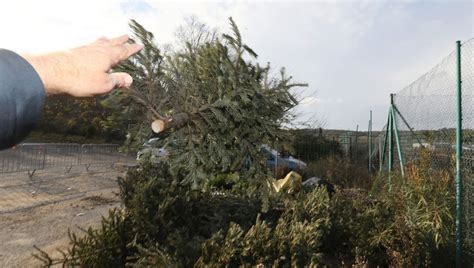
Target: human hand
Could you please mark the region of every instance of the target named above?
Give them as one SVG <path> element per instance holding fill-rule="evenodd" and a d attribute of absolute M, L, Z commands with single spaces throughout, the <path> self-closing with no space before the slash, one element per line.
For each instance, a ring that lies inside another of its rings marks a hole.
<path fill-rule="evenodd" d="M 47 95 L 66 94 L 78 97 L 88 97 L 107 93 L 115 88 L 128 87 L 132 84 L 133 80 L 129 74 L 120 72 L 110 73 L 111 68 L 120 62 L 140 51 L 144 46 L 137 44 L 129 44 L 127 34 L 113 39 L 101 38 L 94 43 L 65 51 L 56 52 L 44 55 L 34 56 L 23 56 L 35 69 L 43 82 L 45 89 Z"/>

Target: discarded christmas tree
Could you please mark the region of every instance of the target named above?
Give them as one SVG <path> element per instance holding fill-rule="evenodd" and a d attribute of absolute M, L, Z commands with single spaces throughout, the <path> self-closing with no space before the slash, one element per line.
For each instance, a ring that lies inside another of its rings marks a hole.
<path fill-rule="evenodd" d="M 149 133 L 151 128 L 163 138 L 163 144 L 170 154 L 167 160 L 173 173 L 180 182 L 192 183 L 194 187 L 202 186 L 212 175 L 234 173 L 243 179 L 261 177 L 267 170 L 261 150 L 262 143 L 277 147 L 282 147 L 289 143 L 288 135 L 281 127 L 292 119 L 291 109 L 298 104 L 290 89 L 305 84 L 292 84 L 282 68 L 279 78 L 271 77 L 269 65 L 263 67 L 245 58 L 254 58 L 258 55 L 243 42 L 239 30 L 231 18 L 232 35 L 223 34 L 221 39 L 212 34 L 195 42 L 186 42 L 180 50 L 164 56 L 155 43 L 153 35 L 135 21 L 130 23 L 137 40 L 145 45 L 142 52 L 118 68 L 133 75 L 135 81 L 131 90 L 124 94 L 128 94 L 148 111 L 143 118 L 142 124 L 148 127 L 145 132 Z"/>

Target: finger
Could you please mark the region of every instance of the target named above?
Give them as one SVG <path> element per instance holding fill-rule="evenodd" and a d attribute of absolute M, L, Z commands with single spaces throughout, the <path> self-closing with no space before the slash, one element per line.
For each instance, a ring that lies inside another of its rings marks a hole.
<path fill-rule="evenodd" d="M 96 44 L 104 44 L 109 42 L 109 39 L 103 36 L 101 37 L 94 42 Z"/>
<path fill-rule="evenodd" d="M 116 64 L 121 61 L 124 60 L 137 53 L 142 49 L 143 49 L 143 45 L 139 44 L 127 44 L 119 46 L 118 46 L 113 50 L 114 56 L 113 54 L 114 64 Z"/>
<path fill-rule="evenodd" d="M 128 41 L 129 37 L 128 35 L 123 35 L 115 38 L 113 38 L 109 40 L 111 45 L 122 45 L 126 43 Z"/>
<path fill-rule="evenodd" d="M 108 89 L 111 90 L 115 88 L 119 88 L 130 87 L 133 81 L 133 79 L 129 74 L 121 72 L 115 72 L 117 73 L 112 73 L 108 75 L 109 77 Z"/>

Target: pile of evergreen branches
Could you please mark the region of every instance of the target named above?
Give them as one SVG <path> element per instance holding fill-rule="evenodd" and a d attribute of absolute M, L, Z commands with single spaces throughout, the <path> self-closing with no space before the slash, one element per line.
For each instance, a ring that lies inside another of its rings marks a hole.
<path fill-rule="evenodd" d="M 296 103 L 290 92 L 289 78 L 268 79 L 269 68 L 264 68 L 243 59 L 243 53 L 256 54 L 242 42 L 236 25 L 231 21 L 233 36 L 224 35 L 222 40 L 212 35 L 194 42 L 188 42 L 183 50 L 164 57 L 153 41 L 153 36 L 137 23 L 132 21 L 132 27 L 145 48 L 139 55 L 120 67 L 132 74 L 136 82 L 130 94 L 147 109 L 142 123 L 148 127 L 151 120 L 161 120 L 173 126 L 164 133 L 163 140 L 170 153 L 168 157 L 157 164 L 145 162 L 127 172 L 127 177 L 118 180 L 123 208 L 111 210 L 98 229 L 89 228 L 81 235 L 70 233 L 70 247 L 57 260 L 40 250 L 36 255 L 46 267 L 59 263 L 65 266 L 102 267 L 302 267 L 358 265 L 414 267 L 436 265 L 447 266 L 452 262 L 454 237 L 452 177 L 448 174 L 434 173 L 420 165 L 409 167 L 403 180 L 393 175 L 391 191 L 387 190 L 384 179 L 375 187 L 374 198 L 364 191 L 340 189 L 330 198 L 324 189 L 304 190 L 293 194 L 272 192 L 265 181 L 267 174 L 264 157 L 260 151 L 260 145 L 288 141 L 280 125 L 290 118 L 288 112 Z M 237 182 L 230 186 L 225 183 L 229 178 Z M 116 103 L 126 99 L 122 95 Z"/>
<path fill-rule="evenodd" d="M 324 188 L 318 188 L 293 194 L 275 193 L 262 194 L 266 189 L 263 185 L 249 184 L 244 187 L 235 189 L 212 188 L 206 191 L 192 189 L 190 185 L 182 185 L 173 180 L 166 165 L 145 163 L 129 171 L 125 179 L 120 179 L 120 194 L 124 208 L 111 210 L 108 216 L 103 218 L 101 227 L 94 229 L 90 228 L 83 234 L 70 234 L 70 246 L 61 258 L 54 259 L 42 251 L 36 254 L 45 266 L 60 264 L 67 266 L 94 267 L 253 267 L 259 265 L 266 267 L 306 267 L 325 266 L 336 267 L 355 264 L 374 266 L 405 266 L 414 267 L 436 265 L 447 266 L 453 261 L 454 224 L 452 216 L 453 196 L 449 186 L 453 178 L 438 176 L 439 181 L 435 184 L 432 177 L 415 170 L 409 172 L 407 181 L 395 180 L 390 192 L 383 184 L 377 189 L 379 193 L 372 197 L 365 191 L 340 189 L 330 198 Z"/>

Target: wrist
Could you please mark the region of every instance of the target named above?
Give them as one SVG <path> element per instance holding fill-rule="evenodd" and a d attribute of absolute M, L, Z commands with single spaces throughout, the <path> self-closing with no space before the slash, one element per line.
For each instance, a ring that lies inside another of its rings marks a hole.
<path fill-rule="evenodd" d="M 55 95 L 64 93 L 63 91 L 64 87 L 60 83 L 60 78 L 65 76 L 61 73 L 65 71 L 64 70 L 62 64 L 67 56 L 65 52 L 57 52 L 43 55 L 29 55 L 23 56 L 33 67 L 38 74 L 42 81 L 44 86 L 46 95 Z"/>

